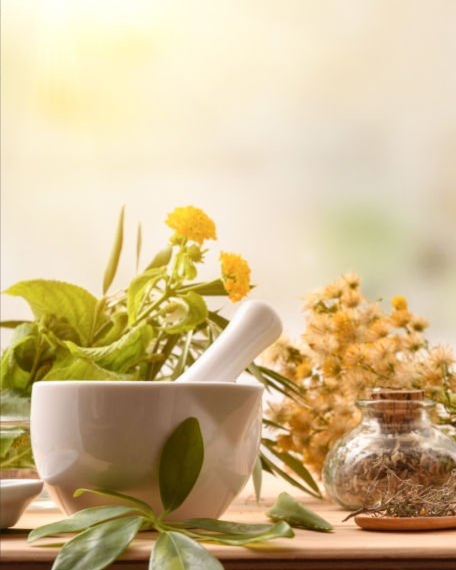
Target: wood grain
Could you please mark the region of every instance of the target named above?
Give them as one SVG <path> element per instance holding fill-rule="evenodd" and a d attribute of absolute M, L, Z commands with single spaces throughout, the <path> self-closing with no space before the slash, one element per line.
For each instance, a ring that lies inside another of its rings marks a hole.
<path fill-rule="evenodd" d="M 347 513 L 334 505 L 305 497 L 300 496 L 305 505 L 313 509 L 335 526 L 335 533 L 320 533 L 298 530 L 294 539 L 282 539 L 264 545 L 247 548 L 207 545 L 208 549 L 222 562 L 226 570 L 373 570 L 456 570 L 456 531 L 440 530 L 425 534 L 418 532 L 401 533 L 365 531 L 357 527 L 353 521 L 341 522 Z M 2 570 L 49 570 L 57 552 L 56 548 L 38 547 L 27 544 L 24 535 L 2 535 L 0 543 Z M 265 522 L 264 513 L 272 504 L 279 492 L 286 490 L 299 498 L 298 493 L 280 481 L 267 476 L 264 491 L 265 498 L 258 506 L 253 500 L 253 493 L 251 486 L 238 498 L 223 519 L 246 522 Z M 141 533 L 121 559 L 111 566 L 117 570 L 147 570 L 149 557 L 156 535 L 150 532 Z M 28 509 L 15 528 L 32 528 L 63 518 L 57 510 L 39 511 Z M 54 543 L 55 539 L 43 539 L 39 544 Z"/>

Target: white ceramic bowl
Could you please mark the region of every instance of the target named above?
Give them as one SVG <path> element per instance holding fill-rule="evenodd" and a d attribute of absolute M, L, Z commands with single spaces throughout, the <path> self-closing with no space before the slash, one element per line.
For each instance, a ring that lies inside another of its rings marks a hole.
<path fill-rule="evenodd" d="M 134 382 L 126 381 L 44 381 L 35 384 L 32 392 L 31 425 L 32 447 L 38 471 L 52 497 L 67 514 L 86 507 L 107 503 L 104 499 L 88 493 L 74 499 L 73 492 L 78 488 L 107 488 L 137 497 L 147 502 L 157 511 L 161 511 L 158 484 L 158 461 L 160 452 L 167 438 L 182 421 L 191 416 L 199 420 L 204 440 L 205 456 L 200 476 L 190 495 L 175 513 L 175 518 L 208 517 L 219 517 L 242 489 L 250 476 L 257 456 L 261 435 L 263 386 L 259 384 Z"/>
<path fill-rule="evenodd" d="M 3 529 L 13 526 L 18 522 L 25 509 L 32 500 L 39 495 L 43 487 L 43 482 L 36 479 L 5 479 L 0 481 L 0 528 Z"/>

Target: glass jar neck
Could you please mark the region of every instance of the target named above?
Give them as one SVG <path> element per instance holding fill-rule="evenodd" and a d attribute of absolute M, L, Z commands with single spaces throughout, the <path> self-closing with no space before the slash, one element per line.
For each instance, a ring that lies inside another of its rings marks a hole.
<path fill-rule="evenodd" d="M 427 429 L 433 426 L 428 411 L 434 407 L 434 403 L 427 401 L 379 400 L 361 400 L 357 404 L 363 414 L 362 423 L 377 424 L 383 431 L 404 433 L 406 432 Z"/>

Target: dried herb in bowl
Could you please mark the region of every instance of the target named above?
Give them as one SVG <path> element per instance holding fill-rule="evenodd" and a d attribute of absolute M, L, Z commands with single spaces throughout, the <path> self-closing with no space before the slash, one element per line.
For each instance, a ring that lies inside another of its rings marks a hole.
<path fill-rule="evenodd" d="M 376 517 L 398 517 L 402 518 L 421 517 L 441 517 L 456 516 L 456 470 L 454 470 L 444 484 L 427 486 L 415 484 L 409 479 L 404 480 L 399 478 L 392 470 L 387 468 L 386 485 L 384 479 L 376 479 L 371 485 L 365 498 L 363 507 L 357 511 L 350 514 L 345 520 L 360 514 L 369 514 Z"/>

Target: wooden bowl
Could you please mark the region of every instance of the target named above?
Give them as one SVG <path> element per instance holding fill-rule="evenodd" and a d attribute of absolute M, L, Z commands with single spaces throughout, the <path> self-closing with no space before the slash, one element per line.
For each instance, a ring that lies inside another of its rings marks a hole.
<path fill-rule="evenodd" d="M 376 517 L 365 514 L 360 514 L 355 517 L 355 523 L 360 527 L 366 530 L 385 531 L 424 531 L 456 528 L 456 516 L 430 517 Z"/>

